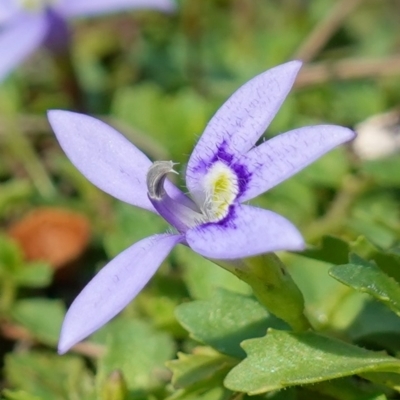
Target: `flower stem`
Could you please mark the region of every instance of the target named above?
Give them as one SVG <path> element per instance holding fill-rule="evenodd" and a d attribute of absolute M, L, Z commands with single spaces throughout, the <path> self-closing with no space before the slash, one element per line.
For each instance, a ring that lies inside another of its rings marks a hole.
<path fill-rule="evenodd" d="M 285 266 L 277 256 L 273 253 L 262 255 L 241 260 L 214 260 L 212 261 L 224 268 L 252 287 L 254 294 L 261 304 L 265 306 L 269 311 L 286 322 L 296 331 L 304 331 L 312 328 L 310 323 L 304 314 L 304 299 L 302 293 L 289 274 Z"/>

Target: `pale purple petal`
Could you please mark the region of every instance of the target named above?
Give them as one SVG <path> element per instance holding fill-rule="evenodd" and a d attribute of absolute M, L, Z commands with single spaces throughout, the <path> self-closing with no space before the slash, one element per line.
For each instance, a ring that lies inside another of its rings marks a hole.
<path fill-rule="evenodd" d="M 285 218 L 271 211 L 244 205 L 235 205 L 226 219 L 218 223 L 209 223 L 193 228 L 186 232 L 186 240 L 188 244 L 193 250 L 206 257 L 217 259 L 235 259 L 248 257 L 264 253 L 273 252 L 283 250 L 302 250 L 304 246 L 303 238 L 295 226 Z"/>
<path fill-rule="evenodd" d="M 0 52 L 1 56 L 0 61 L 0 81 L 2 80 L 37 48 L 40 46 L 44 39 L 48 29 L 47 21 L 44 14 L 27 15 L 23 14 L 17 18 L 3 28 L 0 32 Z"/>
<path fill-rule="evenodd" d="M 21 11 L 21 5 L 17 2 L 14 0 L 1 0 L 0 3 L 0 26 L 8 22 L 14 17 Z"/>
<path fill-rule="evenodd" d="M 106 323 L 122 310 L 143 288 L 154 274 L 160 265 L 175 245 L 181 241 L 182 237 L 177 235 L 163 234 L 149 237 L 138 242 L 121 253 L 101 270 L 86 286 L 70 306 L 63 323 L 58 348 L 60 354 L 64 353 L 77 343 L 87 337 Z"/>
<path fill-rule="evenodd" d="M 65 17 L 75 17 L 88 16 L 112 13 L 136 9 L 153 9 L 165 12 L 173 12 L 176 8 L 175 0 L 64 0 L 57 8 Z"/>
<path fill-rule="evenodd" d="M 121 134 L 113 128 L 98 119 L 82 114 L 58 110 L 48 111 L 48 118 L 60 144 L 70 160 L 89 181 L 107 193 L 124 202 L 156 212 L 147 195 L 146 175 L 152 163 L 145 154 L 138 149 Z M 171 197 L 186 204 L 193 204 L 171 183 L 166 181 L 165 186 L 168 193 Z"/>
<path fill-rule="evenodd" d="M 237 199 L 240 201 L 245 201 L 253 198 L 275 186 L 293 175 L 335 147 L 355 138 L 355 133 L 349 129 L 343 127 L 331 125 L 321 125 L 305 127 L 293 130 L 277 136 L 263 143 L 239 158 L 238 164 L 243 165 L 246 170 L 249 177 L 244 193 Z"/>
<path fill-rule="evenodd" d="M 201 180 L 210 164 L 217 159 L 231 160 L 245 153 L 252 147 L 263 133 L 279 109 L 290 90 L 301 66 L 301 61 L 292 61 L 271 69 L 253 78 L 237 90 L 220 108 L 210 121 L 192 153 L 188 163 L 186 179 L 187 185 L 191 192 L 197 192 L 200 188 Z"/>

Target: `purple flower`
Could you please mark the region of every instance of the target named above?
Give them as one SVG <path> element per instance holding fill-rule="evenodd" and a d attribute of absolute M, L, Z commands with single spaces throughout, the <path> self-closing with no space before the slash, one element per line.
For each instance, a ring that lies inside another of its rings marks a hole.
<path fill-rule="evenodd" d="M 42 44 L 54 51 L 63 51 L 68 42 L 68 31 L 67 22 L 69 18 L 109 13 L 138 8 L 151 9 L 156 9 L 167 12 L 175 9 L 174 0 L 0 0 L 0 82 L 31 53 Z"/>
<path fill-rule="evenodd" d="M 212 118 L 194 149 L 187 166 L 186 182 L 191 198 L 186 196 L 165 177 L 174 170 L 172 161 L 152 162 L 139 150 L 114 129 L 91 117 L 66 111 L 53 110 L 49 112 L 49 119 L 61 146 L 75 166 L 93 183 L 104 191 L 123 201 L 159 214 L 175 228 L 176 232 L 156 235 L 144 239 L 125 250 L 100 271 L 73 302 L 64 320 L 59 345 L 59 352 L 63 353 L 106 323 L 118 313 L 140 292 L 175 245 L 181 242 L 208 259 L 237 259 L 280 250 L 303 250 L 304 242 L 300 233 L 289 221 L 274 212 L 243 204 L 288 178 L 336 146 L 355 138 L 354 132 L 346 128 L 329 125 L 311 126 L 293 130 L 273 138 L 255 147 L 256 142 L 274 117 L 292 86 L 301 65 L 300 61 L 292 61 L 264 72 L 248 82 L 233 94 Z"/>

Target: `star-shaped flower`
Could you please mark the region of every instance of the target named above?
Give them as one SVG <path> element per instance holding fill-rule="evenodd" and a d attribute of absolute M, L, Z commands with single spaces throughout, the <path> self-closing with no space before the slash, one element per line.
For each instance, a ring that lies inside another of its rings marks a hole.
<path fill-rule="evenodd" d="M 69 37 L 67 22 L 70 18 L 103 14 L 138 8 L 149 9 L 156 9 L 167 12 L 174 10 L 175 6 L 174 0 L 0 0 L 0 81 L 2 80 L 40 45 L 45 45 L 54 51 L 63 51 L 68 43 Z"/>
<path fill-rule="evenodd" d="M 194 149 L 187 165 L 186 182 L 190 197 L 186 196 L 165 177 L 174 170 L 172 161 L 151 162 L 145 155 L 114 129 L 92 117 L 65 111 L 54 110 L 49 112 L 49 120 L 61 146 L 75 166 L 95 185 L 118 199 L 159 214 L 175 228 L 176 232 L 156 235 L 143 239 L 121 253 L 98 273 L 73 302 L 64 320 L 59 345 L 59 352 L 63 353 L 106 323 L 118 313 L 140 292 L 175 245 L 181 243 L 207 258 L 229 260 L 282 250 L 303 250 L 304 242 L 300 233 L 289 221 L 274 212 L 243 204 L 285 180 L 336 146 L 355 138 L 354 132 L 344 127 L 328 125 L 311 126 L 292 130 L 255 146 L 256 142 L 274 117 L 292 86 L 301 65 L 300 61 L 292 61 L 269 70 L 257 76 L 238 89 L 221 107 L 210 121 Z"/>

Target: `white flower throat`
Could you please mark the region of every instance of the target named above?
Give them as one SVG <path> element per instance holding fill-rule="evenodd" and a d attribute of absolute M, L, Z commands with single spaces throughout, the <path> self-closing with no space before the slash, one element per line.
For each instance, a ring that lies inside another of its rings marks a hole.
<path fill-rule="evenodd" d="M 173 169 L 174 163 L 170 161 L 157 161 L 150 167 L 147 176 L 148 197 L 160 215 L 179 230 L 184 231 L 203 223 L 220 221 L 226 217 L 229 212 L 229 208 L 235 200 L 239 192 L 239 185 L 236 173 L 228 166 L 224 163 L 220 161 L 215 162 L 209 169 L 204 178 L 202 193 L 196 196 L 198 210 L 195 210 L 180 202 L 169 197 L 164 188 L 165 179 L 167 174 L 171 172 L 176 172 Z"/>
<path fill-rule="evenodd" d="M 239 192 L 238 178 L 234 171 L 221 161 L 217 161 L 211 167 L 204 178 L 203 185 L 205 193 L 205 201 L 202 210 L 211 222 L 215 222 L 221 220 L 228 214 L 229 206 L 233 203 Z"/>

